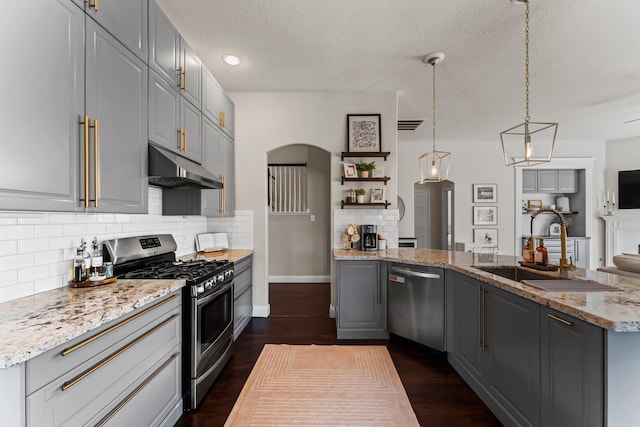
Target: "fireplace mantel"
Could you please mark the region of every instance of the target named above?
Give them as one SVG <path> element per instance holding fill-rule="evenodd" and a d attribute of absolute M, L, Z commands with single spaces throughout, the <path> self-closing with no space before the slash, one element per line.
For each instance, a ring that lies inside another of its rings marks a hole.
<path fill-rule="evenodd" d="M 640 215 L 609 215 L 611 216 L 600 216 L 605 222 L 605 266 L 613 266 L 613 256 L 622 253 L 640 253 Z"/>

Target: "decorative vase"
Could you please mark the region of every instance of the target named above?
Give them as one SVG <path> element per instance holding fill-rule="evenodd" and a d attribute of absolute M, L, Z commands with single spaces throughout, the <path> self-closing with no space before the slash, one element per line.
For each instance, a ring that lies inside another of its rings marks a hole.
<path fill-rule="evenodd" d="M 364 203 L 365 196 L 363 195 L 357 195 L 356 198 L 357 203 Z"/>
<path fill-rule="evenodd" d="M 359 171 L 359 177 L 362 178 L 368 178 L 369 176 L 369 171 Z"/>

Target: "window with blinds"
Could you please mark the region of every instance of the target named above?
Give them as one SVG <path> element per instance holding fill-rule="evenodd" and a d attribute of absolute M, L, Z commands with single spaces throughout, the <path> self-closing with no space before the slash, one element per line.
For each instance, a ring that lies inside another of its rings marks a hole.
<path fill-rule="evenodd" d="M 269 212 L 275 214 L 285 214 L 308 213 L 307 204 L 307 164 L 268 164 L 268 198 Z"/>

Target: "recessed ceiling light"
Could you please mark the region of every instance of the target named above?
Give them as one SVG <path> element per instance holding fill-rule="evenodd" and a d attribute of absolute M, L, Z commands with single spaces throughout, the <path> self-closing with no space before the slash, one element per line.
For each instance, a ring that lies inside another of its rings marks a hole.
<path fill-rule="evenodd" d="M 222 60 L 227 64 L 232 66 L 236 66 L 242 64 L 242 60 L 239 56 L 231 54 L 225 54 L 222 56 Z"/>

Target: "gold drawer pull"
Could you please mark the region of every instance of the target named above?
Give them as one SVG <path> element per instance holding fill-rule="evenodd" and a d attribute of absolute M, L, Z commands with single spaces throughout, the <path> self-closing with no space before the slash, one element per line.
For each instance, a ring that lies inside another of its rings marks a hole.
<path fill-rule="evenodd" d="M 553 314 L 548 314 L 548 317 L 555 320 L 568 326 L 573 326 L 573 323 L 571 322 L 556 316 L 552 315 Z"/>
<path fill-rule="evenodd" d="M 134 346 L 138 343 L 164 326 L 175 318 L 180 316 L 180 314 L 176 313 L 143 334 L 134 340 L 122 347 L 118 350 L 99 362 L 72 379 L 66 382 L 61 386 L 61 390 L 65 391 L 90 375 Z"/>
<path fill-rule="evenodd" d="M 122 401 L 103 418 L 100 422 L 96 424 L 96 427 L 102 427 L 126 405 L 130 401 L 145 387 L 152 381 L 172 362 L 181 354 L 178 352 L 174 354 L 136 388 Z"/>
<path fill-rule="evenodd" d="M 180 296 L 176 294 L 150 307 L 145 309 L 129 318 L 124 320 L 93 336 L 88 338 L 77 344 L 62 351 L 60 356 L 66 356 L 75 351 L 94 341 L 123 326 L 140 317 L 166 303 Z"/>

